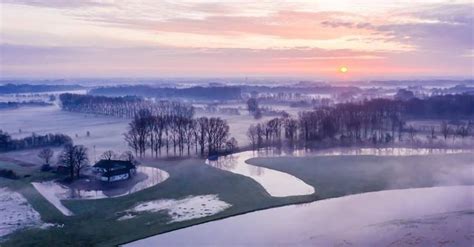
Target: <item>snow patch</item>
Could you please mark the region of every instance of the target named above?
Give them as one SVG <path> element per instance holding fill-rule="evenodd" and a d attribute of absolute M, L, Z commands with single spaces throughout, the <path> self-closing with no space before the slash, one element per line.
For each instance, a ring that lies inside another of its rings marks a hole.
<path fill-rule="evenodd" d="M 42 183 L 33 182 L 32 184 L 38 192 L 54 206 L 63 214 L 66 216 L 72 216 L 73 214 L 72 212 L 61 203 L 60 199 L 62 194 L 67 194 L 69 190 L 66 186 L 63 186 L 58 184 L 53 181 L 48 181 L 46 182 L 40 182 Z"/>
<path fill-rule="evenodd" d="M 232 206 L 226 202 L 220 200 L 217 195 L 202 195 L 200 196 L 190 196 L 180 200 L 166 199 L 151 201 L 139 204 L 132 209 L 126 212 L 126 214 L 117 220 L 124 220 L 134 218 L 136 213 L 145 212 L 153 212 L 166 211 L 172 219 L 170 222 L 179 222 L 208 216 L 216 214 Z"/>
<path fill-rule="evenodd" d="M 0 238 L 15 231 L 21 229 L 28 227 L 33 227 L 38 226 L 42 224 L 39 213 L 33 209 L 26 199 L 19 193 L 10 190 L 5 188 L 0 188 Z"/>

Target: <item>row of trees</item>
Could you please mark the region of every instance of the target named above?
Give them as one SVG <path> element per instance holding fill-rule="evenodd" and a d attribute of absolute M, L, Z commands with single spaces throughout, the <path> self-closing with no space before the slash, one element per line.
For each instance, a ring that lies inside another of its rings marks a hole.
<path fill-rule="evenodd" d="M 127 131 L 124 135 L 125 140 L 137 156 L 143 157 L 149 149 L 151 156 L 157 157 L 162 155 L 164 150 L 168 156 L 172 151 L 174 156 L 178 155 L 181 156 L 185 154 L 190 155 L 192 151 L 203 156 L 217 154 L 223 152 L 229 152 L 234 151 L 237 147 L 237 141 L 233 138 L 229 138 L 229 127 L 226 121 L 219 118 L 212 118 L 202 117 L 195 120 L 188 110 L 176 107 L 173 112 L 155 114 L 146 109 L 140 110 L 128 127 Z"/>
<path fill-rule="evenodd" d="M 369 140 L 373 142 L 386 142 L 393 141 L 397 135 L 401 139 L 401 132 L 405 123 L 401 117 L 400 109 L 396 105 L 390 104 L 390 100 L 379 99 L 361 104 L 341 104 L 334 107 L 319 108 L 312 111 L 300 112 L 297 119 L 289 117 L 279 118 L 275 118 L 264 123 L 250 126 L 247 133 L 253 148 L 257 148 L 267 145 L 281 144 L 282 140 L 286 140 L 291 146 L 298 143 L 307 145 L 316 142 L 327 139 L 339 139 L 345 142 L 355 142 Z"/>
<path fill-rule="evenodd" d="M 184 88 L 166 87 L 155 87 L 147 85 L 125 85 L 127 86 L 104 87 L 91 89 L 89 93 L 95 95 L 117 96 L 134 95 L 150 98 L 171 99 L 179 99 L 210 100 L 237 100 L 241 99 L 241 88 L 232 86 L 205 86 L 207 87 L 197 86 Z"/>
<path fill-rule="evenodd" d="M 470 94 L 455 94 L 453 95 L 446 95 L 434 96 L 423 99 L 413 98 L 409 100 L 402 103 L 403 107 L 403 111 L 407 116 L 419 118 L 437 118 L 441 119 L 443 118 L 456 119 L 470 117 L 474 116 L 474 95 Z"/>
<path fill-rule="evenodd" d="M 68 136 L 63 134 L 52 134 L 38 135 L 34 133 L 30 136 L 19 139 L 14 139 L 6 132 L 0 130 L 0 152 L 12 151 L 26 149 L 44 147 L 50 146 L 55 147 L 66 145 L 72 143 L 72 139 Z"/>
<path fill-rule="evenodd" d="M 126 118 L 132 118 L 140 112 L 140 110 L 146 110 L 155 115 L 173 115 L 178 109 L 182 115 L 183 114 L 190 116 L 194 115 L 194 110 L 192 106 L 184 103 L 169 101 L 160 101 L 156 102 L 144 100 L 138 97 L 133 96 L 117 97 L 96 96 L 65 93 L 60 95 L 61 106 L 63 110 L 75 112 L 79 112 L 97 114 Z"/>
<path fill-rule="evenodd" d="M 376 99 L 357 104 L 356 103 L 340 104 L 333 107 L 318 108 L 312 111 L 300 112 L 297 119 L 289 117 L 275 118 L 266 122 L 250 126 L 247 132 L 247 135 L 253 148 L 255 149 L 267 146 L 278 146 L 286 143 L 291 147 L 298 145 L 311 146 L 314 144 L 319 144 L 323 141 L 337 141 L 347 144 L 369 142 L 374 144 L 401 141 L 405 133 L 413 140 L 417 132 L 421 132 L 426 133 L 429 139 L 436 139 L 436 132 L 441 134 L 445 139 L 452 135 L 454 139 L 457 136 L 464 137 L 468 136 L 472 128 L 473 124 L 470 122 L 454 124 L 449 124 L 445 121 L 441 122 L 440 126 L 431 126 L 427 129 L 418 128 L 411 125 L 407 127 L 404 118 L 407 111 L 400 102 L 387 99 Z"/>

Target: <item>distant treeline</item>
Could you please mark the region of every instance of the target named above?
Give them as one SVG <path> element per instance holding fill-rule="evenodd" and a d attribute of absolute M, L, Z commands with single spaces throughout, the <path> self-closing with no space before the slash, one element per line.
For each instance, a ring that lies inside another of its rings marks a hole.
<path fill-rule="evenodd" d="M 83 89 L 83 87 L 79 85 L 47 85 L 43 84 L 39 85 L 23 84 L 7 84 L 3 85 L 0 85 L 0 94 L 6 94 L 27 93 L 49 92 L 56 91 L 63 91 L 74 90 Z"/>
<path fill-rule="evenodd" d="M 204 87 L 199 86 L 186 88 L 173 88 L 169 87 L 163 88 L 155 87 L 144 85 L 137 85 L 135 86 L 100 87 L 100 88 L 93 89 L 88 93 L 94 95 L 117 96 L 124 96 L 131 95 L 145 97 L 151 97 L 164 99 L 181 98 L 200 100 L 237 100 L 241 98 L 241 87 L 222 86 Z"/>
<path fill-rule="evenodd" d="M 299 85 L 293 86 L 264 86 L 244 85 L 246 86 L 241 86 L 242 92 L 247 93 L 259 92 L 272 93 L 277 93 L 281 92 L 286 93 L 294 93 L 309 94 L 307 93 L 323 94 L 340 93 L 344 92 L 357 93 L 363 90 L 357 87 L 345 86 L 297 86 Z"/>
<path fill-rule="evenodd" d="M 0 152 L 12 151 L 26 149 L 43 147 L 47 147 L 49 146 L 53 147 L 62 146 L 68 144 L 72 144 L 72 140 L 69 136 L 62 134 L 55 134 L 37 135 L 33 133 L 32 135 L 24 138 L 18 139 L 12 139 L 10 135 L 6 132 L 0 130 Z"/>
<path fill-rule="evenodd" d="M 415 118 L 459 118 L 474 117 L 474 95 L 468 94 L 457 94 L 453 95 L 448 95 L 434 96 L 423 99 L 414 98 L 407 101 L 395 101 L 391 104 L 401 104 L 402 113 L 408 117 Z"/>
<path fill-rule="evenodd" d="M 27 101 L 25 102 L 0 102 L 0 110 L 2 109 L 6 109 L 17 108 L 23 106 L 49 106 L 53 104 L 41 101 Z"/>
<path fill-rule="evenodd" d="M 134 118 L 139 111 L 145 109 L 155 115 L 169 115 L 177 111 L 184 115 L 191 116 L 194 114 L 194 108 L 190 105 L 177 102 L 165 101 L 161 101 L 157 102 L 147 101 L 135 96 L 115 97 L 84 95 L 66 93 L 59 96 L 62 109 L 67 111 L 87 113 L 98 114 L 126 118 Z"/>

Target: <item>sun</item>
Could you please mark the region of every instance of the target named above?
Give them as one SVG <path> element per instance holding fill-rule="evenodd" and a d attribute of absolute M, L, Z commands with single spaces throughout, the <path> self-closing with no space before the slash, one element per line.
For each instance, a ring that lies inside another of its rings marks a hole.
<path fill-rule="evenodd" d="M 339 72 L 343 73 L 347 73 L 348 72 L 348 68 L 345 66 L 343 66 L 339 68 Z"/>

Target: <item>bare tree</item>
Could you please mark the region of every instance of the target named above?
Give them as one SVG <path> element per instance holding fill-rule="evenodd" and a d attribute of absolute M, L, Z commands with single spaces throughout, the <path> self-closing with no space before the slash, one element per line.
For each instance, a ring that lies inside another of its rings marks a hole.
<path fill-rule="evenodd" d="M 255 98 L 251 98 L 247 100 L 247 108 L 249 112 L 253 114 L 253 113 L 259 109 L 259 105 L 257 99 Z"/>
<path fill-rule="evenodd" d="M 74 147 L 74 168 L 76 173 L 76 177 L 79 179 L 81 170 L 88 165 L 89 160 L 88 159 L 87 149 L 85 146 L 81 145 L 77 145 L 75 146 Z"/>
<path fill-rule="evenodd" d="M 138 164 L 138 162 L 135 158 L 132 152 L 130 151 L 126 151 L 124 152 L 120 155 L 120 159 L 123 160 L 131 162 L 136 165 Z"/>
<path fill-rule="evenodd" d="M 64 165 L 69 168 L 70 172 L 70 179 L 73 180 L 75 176 L 78 178 L 80 177 L 80 172 L 84 167 L 88 165 L 88 161 L 87 148 L 82 145 L 66 145 L 63 150 L 59 157 L 60 162 Z"/>
<path fill-rule="evenodd" d="M 205 117 L 202 117 L 198 119 L 197 120 L 196 132 L 197 140 L 198 145 L 199 143 L 201 156 L 204 156 L 206 146 L 207 142 L 207 136 L 209 125 L 209 119 Z"/>
<path fill-rule="evenodd" d="M 161 116 L 155 116 L 153 119 L 151 131 L 150 136 L 150 138 L 154 140 L 150 142 L 150 145 L 152 149 L 155 153 L 156 158 L 160 153 L 161 155 L 161 149 L 164 143 L 164 137 L 163 139 L 165 128 L 167 128 L 166 118 L 165 118 Z"/>
<path fill-rule="evenodd" d="M 459 125 L 456 131 L 457 134 L 463 139 L 469 135 L 470 129 L 470 127 L 467 123 L 466 125 L 462 124 L 460 125 Z"/>
<path fill-rule="evenodd" d="M 414 139 L 416 135 L 416 131 L 417 132 L 415 128 L 411 125 L 409 126 L 408 127 L 408 131 L 410 138 L 411 142 L 414 142 Z"/>
<path fill-rule="evenodd" d="M 208 147 L 208 151 L 209 155 L 216 154 L 222 149 L 222 147 L 226 141 L 229 134 L 229 127 L 226 121 L 219 118 L 210 118 L 209 121 L 209 127 L 207 131 Z"/>
<path fill-rule="evenodd" d="M 449 126 L 446 121 L 443 121 L 440 126 L 441 132 L 445 140 L 448 138 L 449 134 L 451 131 Z"/>
<path fill-rule="evenodd" d="M 252 145 L 252 149 L 255 150 L 258 148 L 258 136 L 257 129 L 255 125 L 250 125 L 246 133 L 251 145 Z"/>
<path fill-rule="evenodd" d="M 430 126 L 430 140 L 432 140 L 436 139 L 436 133 L 435 129 L 436 130 L 435 126 Z"/>
<path fill-rule="evenodd" d="M 225 152 L 229 154 L 233 153 L 238 151 L 238 144 L 237 140 L 233 137 L 226 142 L 225 147 Z"/>
<path fill-rule="evenodd" d="M 101 159 L 110 160 L 115 159 L 117 155 L 111 150 L 107 150 L 109 151 L 105 151 L 101 156 Z"/>
<path fill-rule="evenodd" d="M 249 112 L 249 113 L 253 115 L 255 119 L 259 119 L 262 117 L 262 113 L 258 103 L 257 99 L 253 98 L 249 98 L 247 102 L 247 108 Z"/>
<path fill-rule="evenodd" d="M 45 164 L 49 165 L 50 163 L 50 161 L 54 154 L 54 151 L 50 148 L 44 148 L 39 152 L 38 157 L 42 159 L 43 160 Z"/>
<path fill-rule="evenodd" d="M 71 143 L 70 145 L 66 145 L 60 155 L 59 158 L 60 163 L 69 168 L 70 178 L 72 181 L 74 178 L 75 158 L 75 150 L 73 145 Z"/>
<path fill-rule="evenodd" d="M 139 138 L 137 130 L 134 127 L 134 125 L 130 124 L 127 132 L 125 133 L 124 134 L 124 138 L 128 145 L 135 153 L 135 155 L 138 155 L 139 147 Z"/>
<path fill-rule="evenodd" d="M 150 131 L 150 124 L 152 121 L 152 117 L 151 112 L 147 109 L 143 109 L 139 110 L 133 121 L 130 123 L 130 127 L 136 130 L 137 135 L 138 139 L 138 143 L 139 153 L 142 158 L 145 154 L 147 147 L 148 142 L 147 142 Z"/>
<path fill-rule="evenodd" d="M 297 120 L 291 118 L 287 118 L 286 120 L 285 118 L 284 124 L 285 138 L 287 138 L 289 142 L 290 146 L 293 146 L 294 144 L 295 139 L 296 141 L 297 135 L 298 124 Z"/>

